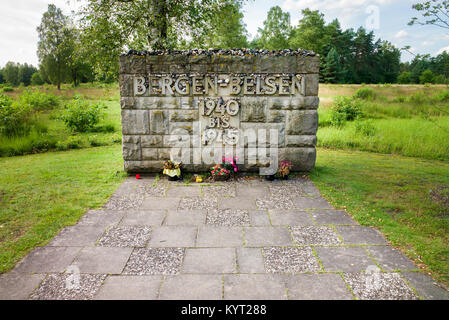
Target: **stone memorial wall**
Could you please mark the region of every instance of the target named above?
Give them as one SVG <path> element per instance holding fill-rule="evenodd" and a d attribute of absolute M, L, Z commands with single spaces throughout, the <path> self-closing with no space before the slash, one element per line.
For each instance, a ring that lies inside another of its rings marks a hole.
<path fill-rule="evenodd" d="M 185 51 L 129 53 L 120 57 L 120 84 L 124 166 L 126 172 L 161 172 L 164 161 L 169 159 L 183 162 L 184 171 L 206 171 L 216 163 L 221 163 L 222 158 L 236 157 L 241 170 L 248 171 L 276 169 L 281 160 L 292 161 L 294 171 L 308 171 L 314 168 L 316 156 L 316 134 L 318 123 L 318 88 L 319 56 L 310 51 L 296 50 L 269 51 L 263 50 L 196 50 Z"/>

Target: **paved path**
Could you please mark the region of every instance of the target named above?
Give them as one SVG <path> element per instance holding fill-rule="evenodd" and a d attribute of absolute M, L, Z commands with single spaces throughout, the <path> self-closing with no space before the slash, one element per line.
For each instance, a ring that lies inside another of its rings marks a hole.
<path fill-rule="evenodd" d="M 45 247 L 36 248 L 9 273 L 0 276 L 0 299 L 27 299 L 419 299 L 449 299 L 448 292 L 436 285 L 430 277 L 419 272 L 416 266 L 399 252 L 391 248 L 379 232 L 371 228 L 359 226 L 347 213 L 332 208 L 310 181 L 303 179 L 269 182 L 258 180 L 184 186 L 179 182 L 157 181 L 149 176 L 139 180 L 129 177 L 110 199 L 103 210 L 93 210 L 86 213 L 75 226 L 65 228 Z"/>

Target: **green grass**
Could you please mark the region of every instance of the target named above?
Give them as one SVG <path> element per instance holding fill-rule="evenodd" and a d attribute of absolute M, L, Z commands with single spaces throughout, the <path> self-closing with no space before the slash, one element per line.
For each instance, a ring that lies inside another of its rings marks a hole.
<path fill-rule="evenodd" d="M 12 268 L 20 259 L 36 246 L 44 245 L 64 227 L 75 223 L 88 209 L 101 207 L 124 179 L 122 167 L 121 146 L 110 146 L 63 152 L 49 153 L 0 159 L 0 272 L 5 272 Z"/>
<path fill-rule="evenodd" d="M 389 154 L 398 154 L 408 156 L 440 160 L 449 160 L 449 117 L 443 117 L 439 118 L 432 118 L 432 122 L 421 118 L 403 119 L 387 118 L 389 119 L 379 119 L 371 122 L 375 129 L 375 134 L 371 136 L 364 135 L 356 132 L 355 122 L 349 122 L 342 128 L 338 128 L 330 126 L 326 127 L 320 127 L 317 134 L 318 146 L 337 149 L 350 149 L 375 152 Z"/>
<path fill-rule="evenodd" d="M 0 135 L 0 156 L 12 156 L 29 154 L 47 152 L 47 151 L 75 149 L 111 145 L 117 143 L 121 143 L 120 105 L 118 101 L 100 100 L 95 100 L 91 99 L 93 103 L 101 102 L 107 107 L 105 110 L 105 116 L 93 131 L 84 133 L 75 133 L 66 127 L 63 122 L 57 119 L 62 109 L 52 110 L 38 113 L 35 118 L 40 127 L 44 127 L 46 132 L 39 132 L 31 131 L 29 135 L 10 138 Z M 79 141 L 75 146 L 72 142 L 74 140 Z M 111 128 L 115 129 L 112 132 Z"/>
<path fill-rule="evenodd" d="M 361 225 L 377 227 L 394 246 L 400 249 L 436 279 L 448 285 L 449 281 L 449 205 L 448 201 L 449 187 L 449 164 L 442 161 L 424 160 L 393 155 L 386 155 L 354 151 L 330 150 L 320 148 L 318 151 L 316 168 L 310 175 L 324 196 L 335 206 L 347 210 Z"/>
<path fill-rule="evenodd" d="M 444 86 L 434 86 L 427 88 L 421 86 L 371 87 L 356 90 L 358 86 L 324 86 L 323 91 L 320 95 L 322 99 L 319 110 L 319 129 L 317 134 L 318 146 L 335 149 L 345 149 L 367 151 L 389 154 L 396 154 L 438 160 L 449 160 L 449 99 L 449 90 Z M 334 98 L 340 94 L 348 96 L 357 95 L 363 97 L 361 106 L 363 114 L 361 118 L 355 121 L 349 121 L 340 127 L 332 125 L 331 116 Z M 365 121 L 369 119 L 370 130 L 356 130 L 357 122 L 360 129 Z"/>

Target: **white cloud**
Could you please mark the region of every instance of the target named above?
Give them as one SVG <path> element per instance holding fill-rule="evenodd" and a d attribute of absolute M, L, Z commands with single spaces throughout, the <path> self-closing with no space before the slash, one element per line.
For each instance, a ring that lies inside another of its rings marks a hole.
<path fill-rule="evenodd" d="M 444 52 L 445 50 L 448 54 L 449 52 L 449 46 L 445 46 L 447 47 L 444 47 L 439 50 L 434 54 L 437 55 L 438 55 Z"/>
<path fill-rule="evenodd" d="M 285 10 L 300 10 L 305 8 L 309 8 L 312 10 L 347 10 L 360 9 L 361 7 L 365 7 L 369 5 L 382 5 L 394 3 L 400 0 L 285 0 L 281 7 Z"/>
<path fill-rule="evenodd" d="M 408 34 L 405 30 L 401 30 L 397 32 L 394 37 L 398 39 L 404 38 L 408 36 Z"/>

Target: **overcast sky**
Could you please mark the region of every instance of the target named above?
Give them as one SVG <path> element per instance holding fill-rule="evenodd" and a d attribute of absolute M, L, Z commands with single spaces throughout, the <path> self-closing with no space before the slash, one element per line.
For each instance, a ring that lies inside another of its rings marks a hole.
<path fill-rule="evenodd" d="M 447 48 L 449 53 L 449 30 L 431 26 L 408 26 L 407 23 L 416 12 L 411 7 L 415 0 L 249 0 L 244 7 L 245 21 L 247 29 L 251 36 L 255 36 L 258 28 L 263 26 L 263 22 L 270 7 L 278 5 L 285 11 L 290 12 L 292 25 L 296 25 L 301 16 L 301 9 L 309 7 L 313 10 L 319 10 L 325 14 L 326 21 L 330 22 L 337 17 L 341 23 L 343 28 L 356 28 L 363 26 L 374 30 L 376 36 L 389 41 L 400 48 L 406 45 L 410 45 L 414 53 L 435 55 Z M 36 53 L 38 40 L 36 28 L 40 22 L 42 15 L 47 9 L 48 3 L 53 3 L 64 10 L 67 15 L 80 4 L 75 0 L 0 0 L 0 66 L 4 66 L 8 61 L 27 62 L 37 66 L 38 62 Z M 403 52 L 402 61 L 411 60 L 412 55 Z"/>

